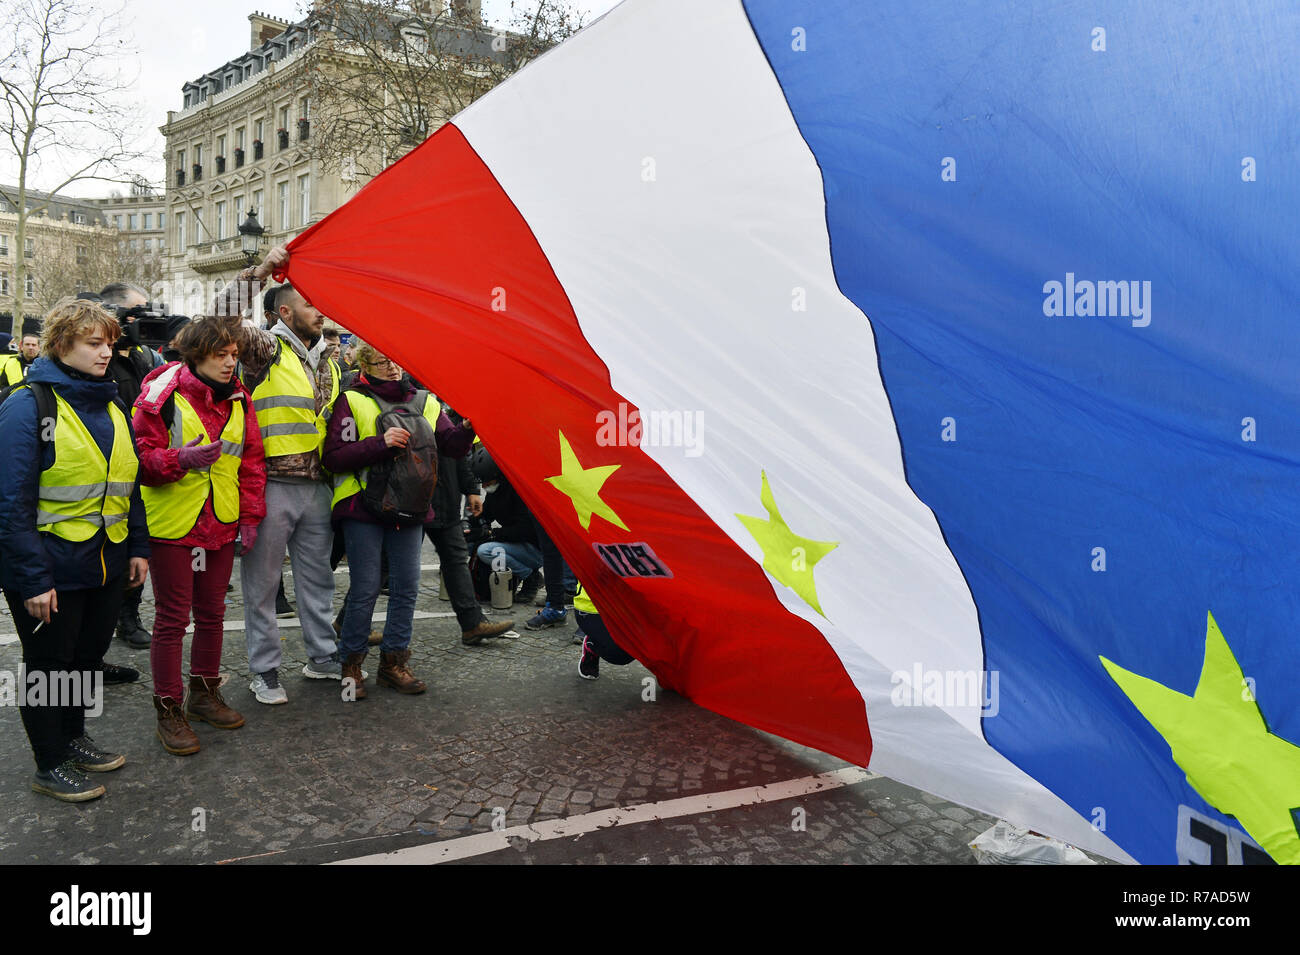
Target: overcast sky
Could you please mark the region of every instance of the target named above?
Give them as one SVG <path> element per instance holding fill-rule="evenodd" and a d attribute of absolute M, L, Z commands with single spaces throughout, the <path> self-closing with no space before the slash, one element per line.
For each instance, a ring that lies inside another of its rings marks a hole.
<path fill-rule="evenodd" d="M 165 123 L 167 110 L 182 109 L 182 85 L 248 50 L 249 32 L 248 15 L 256 10 L 282 19 L 299 20 L 305 5 L 303 0 L 247 0 L 246 4 L 195 2 L 191 0 L 126 0 L 126 13 L 137 59 L 123 61 L 123 75 L 140 74 L 134 92 L 142 115 L 147 119 L 140 146 L 158 157 L 150 166 L 139 171 L 160 186 L 164 175 L 163 139 L 157 128 Z M 510 0 L 483 0 L 483 16 L 490 23 L 503 23 L 509 18 Z M 63 194 L 79 196 L 107 195 L 115 186 L 100 182 L 81 182 L 67 188 Z M 573 0 L 575 6 L 586 11 L 588 24 L 617 4 L 618 0 Z M 12 154 L 0 154 L 0 181 L 14 182 L 17 166 Z M 38 189 L 53 187 L 60 180 L 52 165 L 28 185 Z"/>

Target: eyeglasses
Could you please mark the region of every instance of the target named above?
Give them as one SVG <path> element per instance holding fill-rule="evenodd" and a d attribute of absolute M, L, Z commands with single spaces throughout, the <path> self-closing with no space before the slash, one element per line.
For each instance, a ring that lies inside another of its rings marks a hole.
<path fill-rule="evenodd" d="M 387 368 L 398 369 L 398 364 L 390 359 L 385 359 L 384 361 L 378 362 L 366 363 L 368 367 L 377 370 Z"/>

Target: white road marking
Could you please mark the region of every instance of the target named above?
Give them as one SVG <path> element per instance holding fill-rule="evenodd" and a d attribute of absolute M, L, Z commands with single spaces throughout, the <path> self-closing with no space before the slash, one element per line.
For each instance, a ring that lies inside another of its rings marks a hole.
<path fill-rule="evenodd" d="M 18 642 L 18 636 L 15 631 L 0 632 L 0 647 Z M 415 619 L 444 618 L 456 615 L 448 612 L 432 613 L 415 611 Z M 244 630 L 243 621 L 224 621 L 223 632 Z M 277 619 L 281 628 L 292 627 L 301 627 L 295 616 L 294 618 Z M 439 571 L 440 563 L 420 564 L 421 571 Z M 341 564 L 334 570 L 335 574 L 348 572 L 346 562 Z M 372 618 L 372 623 L 386 619 L 383 613 L 376 613 Z M 286 564 L 283 572 L 292 578 L 291 566 Z M 193 633 L 193 624 L 187 627 L 186 633 Z M 7 612 L 3 616 L 10 616 Z"/>
<path fill-rule="evenodd" d="M 429 612 L 416 610 L 413 616 L 413 620 L 454 617 L 455 612 Z M 291 618 L 277 618 L 277 624 L 279 629 L 301 628 L 301 624 L 296 615 Z M 226 620 L 223 625 L 223 631 L 243 631 L 245 627 L 244 620 Z M 372 622 L 386 621 L 386 615 L 383 611 L 372 613 Z M 186 633 L 193 633 L 193 622 L 187 628 Z"/>
<path fill-rule="evenodd" d="M 414 620 L 455 617 L 455 612 L 429 612 L 416 610 L 413 616 Z M 301 628 L 301 624 L 296 615 L 291 618 L 277 618 L 277 625 L 280 630 Z M 242 631 L 246 628 L 243 619 L 228 620 L 223 621 L 223 632 Z M 12 644 L 18 641 L 17 633 L 5 633 L 0 635 L 0 645 Z M 372 614 L 372 622 L 386 621 L 386 615 L 383 611 Z M 194 626 L 192 622 L 186 629 L 186 634 L 193 634 Z"/>
<path fill-rule="evenodd" d="M 696 795 L 634 806 L 614 808 L 430 843 L 331 863 L 338 865 L 424 865 L 460 860 L 509 848 L 516 839 L 532 842 L 577 836 L 614 827 L 693 815 L 782 800 L 852 785 L 880 777 L 860 767 L 848 767 L 819 775 L 730 791 Z"/>
<path fill-rule="evenodd" d="M 436 571 L 440 570 L 440 563 L 433 563 L 431 564 L 420 564 L 420 571 Z M 333 572 L 335 574 L 347 573 L 348 567 L 347 563 L 343 562 L 336 567 Z M 291 564 L 285 563 L 283 573 L 288 576 L 293 576 L 292 571 Z"/>

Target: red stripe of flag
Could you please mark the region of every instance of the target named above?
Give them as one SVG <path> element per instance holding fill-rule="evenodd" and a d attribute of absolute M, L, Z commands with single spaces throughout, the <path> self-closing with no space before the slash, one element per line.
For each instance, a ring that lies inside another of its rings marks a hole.
<path fill-rule="evenodd" d="M 570 302 L 529 226 L 459 130 L 450 124 L 366 186 L 359 195 L 292 242 L 289 277 L 316 307 L 387 354 L 472 420 L 502 469 L 587 587 L 615 639 L 655 674 L 661 684 L 716 712 L 866 766 L 871 748 L 864 703 L 837 656 L 818 630 L 782 606 L 764 572 L 638 447 L 597 444 L 597 414 L 627 401 L 612 388 L 608 368 L 583 336 Z M 627 531 L 595 515 L 584 532 L 570 498 L 545 480 L 561 473 L 559 436 L 562 430 L 584 468 L 618 465 L 599 493 L 628 527 Z M 670 579 L 618 577 L 597 555 L 592 544 L 645 541 L 673 575 Z"/>

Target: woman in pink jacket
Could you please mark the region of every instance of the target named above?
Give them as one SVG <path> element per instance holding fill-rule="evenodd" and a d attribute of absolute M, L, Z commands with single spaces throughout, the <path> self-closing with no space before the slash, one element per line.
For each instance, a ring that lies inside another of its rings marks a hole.
<path fill-rule="evenodd" d="M 186 326 L 177 345 L 183 360 L 156 369 L 145 378 L 135 406 L 134 423 L 142 489 L 155 563 L 152 578 L 157 612 L 150 654 L 158 721 L 157 734 L 167 752 L 184 756 L 200 750 L 199 739 L 188 723 L 193 718 L 227 730 L 243 726 L 243 716 L 226 704 L 218 688 L 226 589 L 230 579 L 237 531 L 246 550 L 252 546 L 265 509 L 265 472 L 262 440 L 249 393 L 234 374 L 239 344 L 225 322 L 203 319 Z M 194 621 L 189 688 L 182 707 L 182 642 L 192 611 Z"/>

